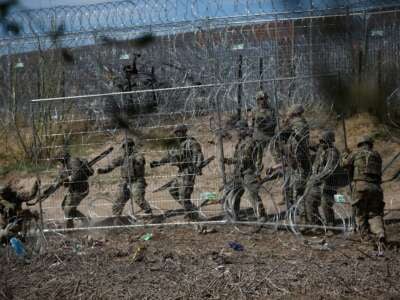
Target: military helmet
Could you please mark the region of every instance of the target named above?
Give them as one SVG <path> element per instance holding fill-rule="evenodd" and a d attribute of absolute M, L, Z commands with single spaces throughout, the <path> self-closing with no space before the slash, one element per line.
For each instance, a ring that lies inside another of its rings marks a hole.
<path fill-rule="evenodd" d="M 296 105 L 293 105 L 289 108 L 288 113 L 290 115 L 299 115 L 303 114 L 305 110 L 304 109 L 303 105 L 299 104 L 294 104 Z"/>
<path fill-rule="evenodd" d="M 175 133 L 179 132 L 186 133 L 188 129 L 186 125 L 182 124 L 178 125 L 175 127 L 173 132 Z"/>
<path fill-rule="evenodd" d="M 127 138 L 123 141 L 122 146 L 122 148 L 126 148 L 124 147 L 129 146 L 127 147 L 132 146 L 130 147 L 135 146 L 135 143 L 133 139 L 131 138 Z"/>
<path fill-rule="evenodd" d="M 358 147 L 362 145 L 363 144 L 368 144 L 373 145 L 374 142 L 371 136 L 365 135 L 367 136 L 362 136 L 358 139 L 357 144 Z"/>
<path fill-rule="evenodd" d="M 323 132 L 321 136 L 320 140 L 325 142 L 328 143 L 334 143 L 335 141 L 335 135 L 334 131 L 330 130 L 327 130 Z"/>
<path fill-rule="evenodd" d="M 268 97 L 268 95 L 263 91 L 258 91 L 256 94 L 256 100 L 267 99 Z"/>

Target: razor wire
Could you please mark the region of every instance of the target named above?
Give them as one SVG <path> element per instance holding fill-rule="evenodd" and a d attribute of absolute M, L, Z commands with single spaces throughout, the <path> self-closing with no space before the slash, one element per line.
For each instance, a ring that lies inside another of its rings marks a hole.
<path fill-rule="evenodd" d="M 107 146 L 114 145 L 116 151 L 127 134 L 134 137 L 147 161 L 173 151 L 176 139 L 169 133 L 179 123 L 188 124 L 193 137 L 199 140 L 206 158 L 212 155 L 220 157 L 219 134 L 223 136 L 223 155 L 230 156 L 236 141 L 230 125 L 234 121 L 240 96 L 242 117 L 255 106 L 254 96 L 256 90 L 263 89 L 276 99 L 278 116 L 282 118 L 287 108 L 295 103 L 303 103 L 307 110 L 322 117 L 309 117 L 311 128 L 318 129 L 337 118 L 332 106 L 336 99 L 326 89 L 326 84 L 338 88 L 337 78 L 350 79 L 357 56 L 353 58 L 354 48 L 362 48 L 365 34 L 371 37 L 366 65 L 371 68 L 381 55 L 389 60 L 398 32 L 397 11 L 367 11 L 363 1 L 357 1 L 361 10 L 350 10 L 345 6 L 338 9 L 320 9 L 315 3 L 313 9 L 289 13 L 281 11 L 272 13 L 261 5 L 258 11 L 247 5 L 252 1 L 235 1 L 235 11 L 225 11 L 219 3 L 212 17 L 202 18 L 202 10 L 210 12 L 214 7 L 207 2 L 189 1 L 176 1 L 177 5 L 193 5 L 193 14 L 174 19 L 168 16 L 169 7 L 150 2 L 144 7 L 133 5 L 131 0 L 92 6 L 68 7 L 20 13 L 31 26 L 18 39 L 2 39 L 6 53 L 1 62 L 3 78 L 7 78 L 2 93 L 16 107 L 33 119 L 24 121 L 33 123 L 35 158 L 43 170 L 40 174 L 47 183 L 57 176 L 56 160 L 66 145 L 74 156 L 91 157 Z M 89 179 L 89 194 L 80 205 L 83 212 L 92 219 L 89 228 L 133 227 L 184 224 L 231 224 L 223 219 L 225 213 L 219 201 L 221 197 L 221 168 L 216 158 L 204 171 L 205 175 L 196 177 L 192 198 L 203 220 L 191 222 L 182 218 L 184 211 L 165 189 L 159 195 L 150 191 L 177 177 L 175 166 L 167 166 L 159 171 L 150 171 L 146 163 L 146 196 L 154 213 L 154 219 L 147 220 L 138 206 L 130 200 L 124 209 L 125 224 L 109 223 L 120 182 L 119 169 L 104 177 L 96 175 Z M 260 188 L 260 194 L 270 216 L 264 226 L 283 227 L 299 236 L 298 203 L 287 211 L 276 201 L 282 196 L 281 189 L 285 183 L 278 179 Z M 64 230 L 65 219 L 61 207 L 65 191 L 61 189 L 38 207 L 47 230 Z M 116 84 L 124 78 L 123 66 L 136 57 L 133 65 L 138 69 L 133 79 L 136 84 L 133 91 L 120 92 Z M 242 225 L 250 225 L 250 231 L 260 226 L 254 218 L 250 203 L 245 195 L 242 202 L 243 219 L 234 223 L 241 232 L 248 232 Z M 338 230 L 347 231 L 350 212 L 348 204 L 336 203 L 334 209 L 340 224 Z M 155 42 L 142 49 L 137 49 L 128 42 L 146 31 L 155 35 Z M 126 18 L 133 6 L 146 12 L 137 18 Z M 366 32 L 357 27 L 367 19 L 373 26 Z M 74 62 L 65 62 L 63 50 L 68 47 Z M 343 28 L 356 28 L 351 38 L 343 34 Z M 210 118 L 222 120 L 223 126 L 210 126 Z M 50 37 L 62 25 L 61 38 L 55 40 Z M 321 229 L 326 232 L 329 228 L 321 218 Z M 145 15 L 149 11 L 158 13 L 157 17 Z M 27 99 L 39 99 L 29 106 Z M 42 22 L 42 30 L 37 26 L 34 22 Z M 382 22 L 386 16 L 392 22 Z M 381 27 L 386 36 L 381 37 Z M 80 224 L 77 228 L 88 228 Z"/>

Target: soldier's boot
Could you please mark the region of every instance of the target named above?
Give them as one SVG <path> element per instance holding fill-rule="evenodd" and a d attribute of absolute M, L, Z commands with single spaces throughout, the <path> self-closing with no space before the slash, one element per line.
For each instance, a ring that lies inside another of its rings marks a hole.
<path fill-rule="evenodd" d="M 197 221 L 200 219 L 197 207 L 192 203 L 190 199 L 191 197 L 191 193 L 185 193 L 185 195 L 184 199 L 179 201 L 183 207 L 185 211 L 185 215 L 184 217 L 186 220 Z"/>
<path fill-rule="evenodd" d="M 384 255 L 384 250 L 386 241 L 385 236 L 385 231 L 384 226 L 383 219 L 381 215 L 377 215 L 369 219 L 368 222 L 370 227 L 370 231 L 377 237 L 377 247 L 379 257 Z"/>
<path fill-rule="evenodd" d="M 73 216 L 81 221 L 83 226 L 85 227 L 89 227 L 91 218 L 85 215 L 77 209 L 76 208 L 73 212 Z"/>
<path fill-rule="evenodd" d="M 261 201 L 261 199 L 259 203 L 257 203 L 257 211 L 256 213 L 257 217 L 257 221 L 261 223 L 265 223 L 267 220 L 265 208 Z"/>
<path fill-rule="evenodd" d="M 141 209 L 142 209 L 143 213 L 140 215 L 145 218 L 149 218 L 153 217 L 153 215 L 152 210 L 150 206 L 147 202 L 145 203 L 138 204 Z"/>

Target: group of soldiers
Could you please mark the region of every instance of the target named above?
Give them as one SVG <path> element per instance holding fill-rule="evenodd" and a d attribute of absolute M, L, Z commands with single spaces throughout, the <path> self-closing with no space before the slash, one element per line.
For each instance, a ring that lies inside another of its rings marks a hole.
<path fill-rule="evenodd" d="M 290 107 L 282 123 L 282 128 L 277 128 L 277 113 L 268 102 L 268 96 L 260 90 L 255 97 L 257 105 L 251 116 L 250 129 L 246 120 L 238 122 L 239 141 L 235 149 L 234 158 L 225 161 L 229 163 L 235 163 L 234 178 L 227 187 L 225 191 L 225 211 L 234 219 L 238 218 L 240 198 L 245 190 L 247 190 L 256 215 L 262 223 L 265 219 L 265 209 L 259 195 L 260 182 L 262 185 L 261 172 L 263 170 L 262 161 L 267 145 L 277 165 L 266 168 L 266 175 L 275 179 L 277 173 L 284 177 L 283 192 L 283 199 L 289 209 L 295 207 L 300 217 L 300 223 L 330 226 L 336 226 L 335 214 L 333 208 L 335 202 L 334 197 L 343 181 L 343 177 L 347 177 L 351 188 L 352 205 L 357 231 L 364 237 L 369 237 L 369 233 L 373 233 L 381 244 L 385 242 L 385 232 L 383 220 L 384 206 L 382 186 L 382 160 L 380 154 L 373 149 L 374 145 L 373 139 L 369 136 L 360 137 L 357 143 L 357 148 L 350 152 L 347 148 L 341 154 L 335 145 L 335 133 L 331 130 L 323 130 L 320 136 L 318 145 L 310 146 L 310 129 L 307 121 L 304 116 L 304 108 L 301 104 Z M 318 213 L 320 207 L 323 214 Z"/>
<path fill-rule="evenodd" d="M 310 128 L 304 116 L 304 108 L 300 104 L 290 107 L 279 129 L 277 119 L 278 112 L 270 105 L 268 95 L 260 90 L 256 95 L 256 106 L 249 118 L 240 120 L 235 125 L 238 137 L 233 156 L 224 159 L 224 163 L 233 165 L 233 172 L 231 178 L 224 187 L 222 199 L 223 207 L 228 219 L 235 221 L 240 220 L 240 204 L 243 194 L 247 191 L 256 217 L 259 222 L 266 222 L 266 211 L 259 194 L 263 181 L 262 177 L 265 173 L 268 179 L 283 176 L 284 182 L 282 192 L 284 202 L 288 208 L 296 207 L 302 223 L 335 226 L 334 199 L 338 187 L 337 180 L 338 171 L 343 170 L 350 175 L 352 182 L 352 204 L 358 231 L 363 235 L 373 232 L 381 242 L 386 238 L 383 222 L 383 193 L 380 186 L 382 174 L 382 160 L 378 152 L 373 149 L 374 141 L 369 137 L 362 137 L 353 152 L 346 150 L 341 154 L 335 145 L 335 133 L 330 130 L 323 131 L 316 147 L 310 145 L 309 135 Z M 11 230 L 9 223 L 22 209 L 22 203 L 49 194 L 60 186 L 64 186 L 66 191 L 62 204 L 67 228 L 73 228 L 75 217 L 89 223 L 89 218 L 79 211 L 78 206 L 89 193 L 88 179 L 95 174 L 106 174 L 119 167 L 121 174 L 118 194 L 112 206 L 112 212 L 117 221 L 122 214 L 125 205 L 130 198 L 141 208 L 144 217 L 152 215 L 152 208 L 145 198 L 146 183 L 145 176 L 146 160 L 132 138 L 126 138 L 121 145 L 119 155 L 103 168 L 93 169 L 94 162 L 79 158 L 72 157 L 66 152 L 60 159 L 61 171 L 54 183 L 42 191 L 37 184 L 33 193 L 25 197 L 9 191 L 10 187 L 0 188 L 0 217 L 1 235 L 6 236 Z M 192 136 L 188 135 L 188 128 L 184 125 L 177 125 L 173 132 L 178 142 L 176 149 L 168 151 L 165 157 L 159 160 L 150 162 L 150 167 L 154 168 L 167 164 L 178 167 L 178 174 L 168 186 L 170 195 L 183 207 L 187 220 L 199 220 L 198 207 L 190 200 L 197 176 L 201 175 L 205 160 L 200 143 Z M 274 165 L 264 168 L 263 159 L 268 148 L 275 161 Z M 320 206 L 324 215 L 318 214 Z"/>

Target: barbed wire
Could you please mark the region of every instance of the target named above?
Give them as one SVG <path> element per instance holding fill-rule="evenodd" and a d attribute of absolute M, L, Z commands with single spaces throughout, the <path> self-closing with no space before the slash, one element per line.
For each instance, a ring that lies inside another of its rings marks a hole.
<path fill-rule="evenodd" d="M 170 26 L 182 22 L 194 22 L 204 19 L 209 21 L 213 19 L 218 22 L 221 18 L 229 18 L 231 23 L 234 23 L 236 18 L 249 17 L 254 21 L 255 17 L 263 15 L 270 19 L 274 19 L 276 14 L 280 14 L 289 16 L 298 12 L 320 14 L 325 14 L 346 9 L 353 11 L 381 8 L 397 4 L 394 0 L 377 1 L 361 0 L 332 1 L 328 0 L 310 1 L 304 1 L 293 4 L 283 1 L 237 0 L 233 1 L 215 0 L 174 0 L 154 1 L 142 0 L 140 1 L 117 1 L 75 6 L 67 6 L 15 12 L 9 16 L 10 21 L 17 23 L 21 28 L 21 35 L 25 37 L 47 34 L 52 31 L 59 25 L 63 25 L 66 33 L 94 32 L 112 30 L 122 30 L 130 28 L 151 27 L 155 30 L 164 25 Z"/>

